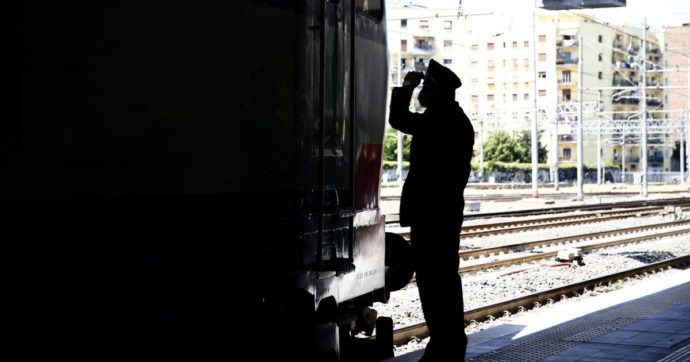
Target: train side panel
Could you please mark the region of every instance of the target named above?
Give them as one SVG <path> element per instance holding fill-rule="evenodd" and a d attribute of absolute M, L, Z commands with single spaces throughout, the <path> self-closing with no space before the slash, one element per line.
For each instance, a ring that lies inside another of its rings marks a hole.
<path fill-rule="evenodd" d="M 70 336 L 122 332 L 119 337 L 142 334 L 171 341 L 170 350 L 185 349 L 204 339 L 211 346 L 230 338 L 256 345 L 256 336 L 272 329 L 285 336 L 282 350 L 261 350 L 256 355 L 293 356 L 298 360 L 313 360 L 338 354 L 338 333 L 333 321 L 317 322 L 317 313 L 324 299 L 341 309 L 369 304 L 384 287 L 383 219 L 377 209 L 385 107 L 385 20 L 375 22 L 354 11 L 364 2 L 243 0 L 239 1 L 180 1 L 147 3 L 129 1 L 81 2 L 26 1 L 20 4 L 21 118 L 5 127 L 9 148 L 0 196 L 8 221 L 2 238 L 20 246 L 22 302 L 30 312 L 22 317 L 43 336 Z"/>

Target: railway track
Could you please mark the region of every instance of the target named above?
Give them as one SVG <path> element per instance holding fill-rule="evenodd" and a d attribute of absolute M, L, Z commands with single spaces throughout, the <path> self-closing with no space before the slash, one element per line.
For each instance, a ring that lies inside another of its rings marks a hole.
<path fill-rule="evenodd" d="M 559 300 L 572 295 L 576 295 L 587 289 L 591 289 L 624 279 L 675 267 L 686 266 L 690 264 L 690 255 L 682 256 L 619 272 L 613 273 L 564 286 L 534 293 L 512 299 L 466 311 L 464 315 L 466 324 L 484 320 L 525 309 L 529 309 L 542 304 Z M 428 330 L 425 323 L 419 323 L 394 330 L 393 340 L 396 345 L 404 344 L 414 337 L 421 339 L 428 336 Z"/>
<path fill-rule="evenodd" d="M 527 198 L 531 198 L 531 193 L 511 194 L 505 194 L 499 193 L 497 194 L 473 194 L 465 195 L 463 199 L 467 202 L 482 201 L 511 202 L 522 200 Z M 639 195 L 639 192 L 591 192 L 586 195 L 592 197 L 610 197 L 633 196 Z M 554 193 L 550 194 L 541 194 L 539 198 L 546 200 L 562 200 L 575 199 L 577 195 L 574 193 Z M 394 201 L 400 199 L 400 195 L 389 195 L 380 197 L 382 201 Z"/>
<path fill-rule="evenodd" d="M 640 200 L 622 202 L 567 206 L 536 209 L 517 210 L 501 212 L 473 213 L 465 213 L 464 220 L 487 219 L 492 218 L 533 216 L 549 214 L 565 213 L 579 211 L 587 211 L 608 210 L 632 208 L 648 206 L 690 206 L 690 198 L 670 198 L 666 199 L 648 200 L 638 201 Z M 386 224 L 395 224 L 399 222 L 399 214 L 386 214 Z"/>
<path fill-rule="evenodd" d="M 650 207 L 633 208 L 629 210 L 603 211 L 574 214 L 552 217 L 547 217 L 531 219 L 524 219 L 502 222 L 465 225 L 462 228 L 461 235 L 463 239 L 500 234 L 512 233 L 533 230 L 536 228 L 543 229 L 601 222 L 632 217 L 638 217 L 657 214 L 664 212 L 666 207 L 658 206 L 648 206 Z M 410 238 L 410 233 L 407 231 L 397 233 L 406 238 Z"/>
<path fill-rule="evenodd" d="M 468 273 L 482 270 L 499 268 L 541 260 L 550 259 L 554 259 L 557 255 L 559 251 L 549 251 L 536 254 L 528 255 L 523 255 L 515 257 L 462 266 L 458 269 L 460 273 Z M 619 246 L 649 241 L 651 239 L 671 237 L 682 235 L 690 234 L 690 227 L 659 233 L 652 235 L 647 235 L 631 237 L 594 244 L 580 246 L 578 247 L 583 253 L 587 253 L 598 250 Z"/>
<path fill-rule="evenodd" d="M 463 260 L 467 260 L 480 257 L 511 253 L 521 251 L 528 251 L 539 247 L 564 244 L 582 241 L 593 240 L 601 238 L 661 229 L 681 226 L 690 225 L 690 220 L 675 221 L 623 228 L 605 231 L 573 235 L 562 237 L 552 238 L 521 243 L 511 244 L 500 246 L 460 251 L 458 256 Z"/>

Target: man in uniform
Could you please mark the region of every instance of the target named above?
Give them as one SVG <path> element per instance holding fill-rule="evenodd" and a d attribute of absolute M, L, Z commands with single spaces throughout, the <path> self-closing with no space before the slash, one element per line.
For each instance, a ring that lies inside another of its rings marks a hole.
<path fill-rule="evenodd" d="M 400 226 L 410 226 L 417 285 L 424 314 L 430 334 L 430 340 L 423 357 L 420 361 L 463 360 L 468 338 L 464 331 L 463 303 L 461 279 L 458 273 L 459 263 L 458 252 L 464 205 L 463 191 L 468 181 L 471 168 L 470 163 L 474 141 L 474 130 L 467 116 L 455 100 L 455 90 L 461 86 L 461 81 L 452 71 L 431 59 L 425 74 L 410 71 L 405 77 L 403 86 L 394 88 L 391 99 L 389 123 L 392 127 L 412 136 L 410 152 L 410 169 L 402 191 L 400 210 Z M 427 109 L 422 113 L 409 112 L 409 107 L 414 89 L 421 83 L 423 77 L 424 84 L 418 96 L 419 104 Z"/>

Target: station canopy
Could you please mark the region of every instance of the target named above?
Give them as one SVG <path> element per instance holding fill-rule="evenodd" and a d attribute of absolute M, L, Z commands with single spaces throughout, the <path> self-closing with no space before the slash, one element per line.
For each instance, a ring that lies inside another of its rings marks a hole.
<path fill-rule="evenodd" d="M 549 10 L 558 10 L 581 9 L 606 8 L 609 7 L 626 7 L 626 0 L 542 0 L 542 4 L 541 8 Z"/>

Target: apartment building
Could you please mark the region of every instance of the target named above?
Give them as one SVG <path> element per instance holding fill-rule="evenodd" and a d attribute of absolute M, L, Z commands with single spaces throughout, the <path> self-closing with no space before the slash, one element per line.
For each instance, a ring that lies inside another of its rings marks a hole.
<path fill-rule="evenodd" d="M 463 87 L 455 94 L 458 100 L 473 121 L 476 132 L 483 132 L 484 139 L 497 130 L 505 130 L 513 134 L 530 129 L 535 101 L 538 112 L 539 139 L 547 147 L 551 161 L 557 156 L 560 163 L 575 163 L 578 159 L 576 143 L 577 110 L 579 87 L 583 88 L 583 102 L 587 107 L 584 115 L 583 160 L 586 165 L 596 165 L 598 151 L 604 163 L 624 167 L 627 172 L 638 172 L 640 167 L 640 132 L 633 128 L 639 118 L 643 103 L 639 89 L 634 88 L 641 84 L 641 45 L 642 29 L 613 26 L 573 13 L 537 11 L 535 18 L 490 15 L 460 16 L 451 10 L 445 13 L 389 3 L 389 38 L 391 61 L 391 85 L 397 85 L 402 74 L 411 69 L 422 70 L 431 57 L 453 69 L 463 79 Z M 650 171 L 669 171 L 672 149 L 668 134 L 649 134 L 648 149 Z M 659 41 L 653 33 L 648 32 L 646 53 L 648 86 L 666 84 L 665 72 L 653 72 L 666 64 Z M 667 93 L 661 88 L 647 90 L 646 100 L 649 119 L 664 119 L 668 105 Z M 582 49 L 582 80 L 578 74 L 580 49 Z M 599 124 L 602 130 L 599 138 Z"/>

